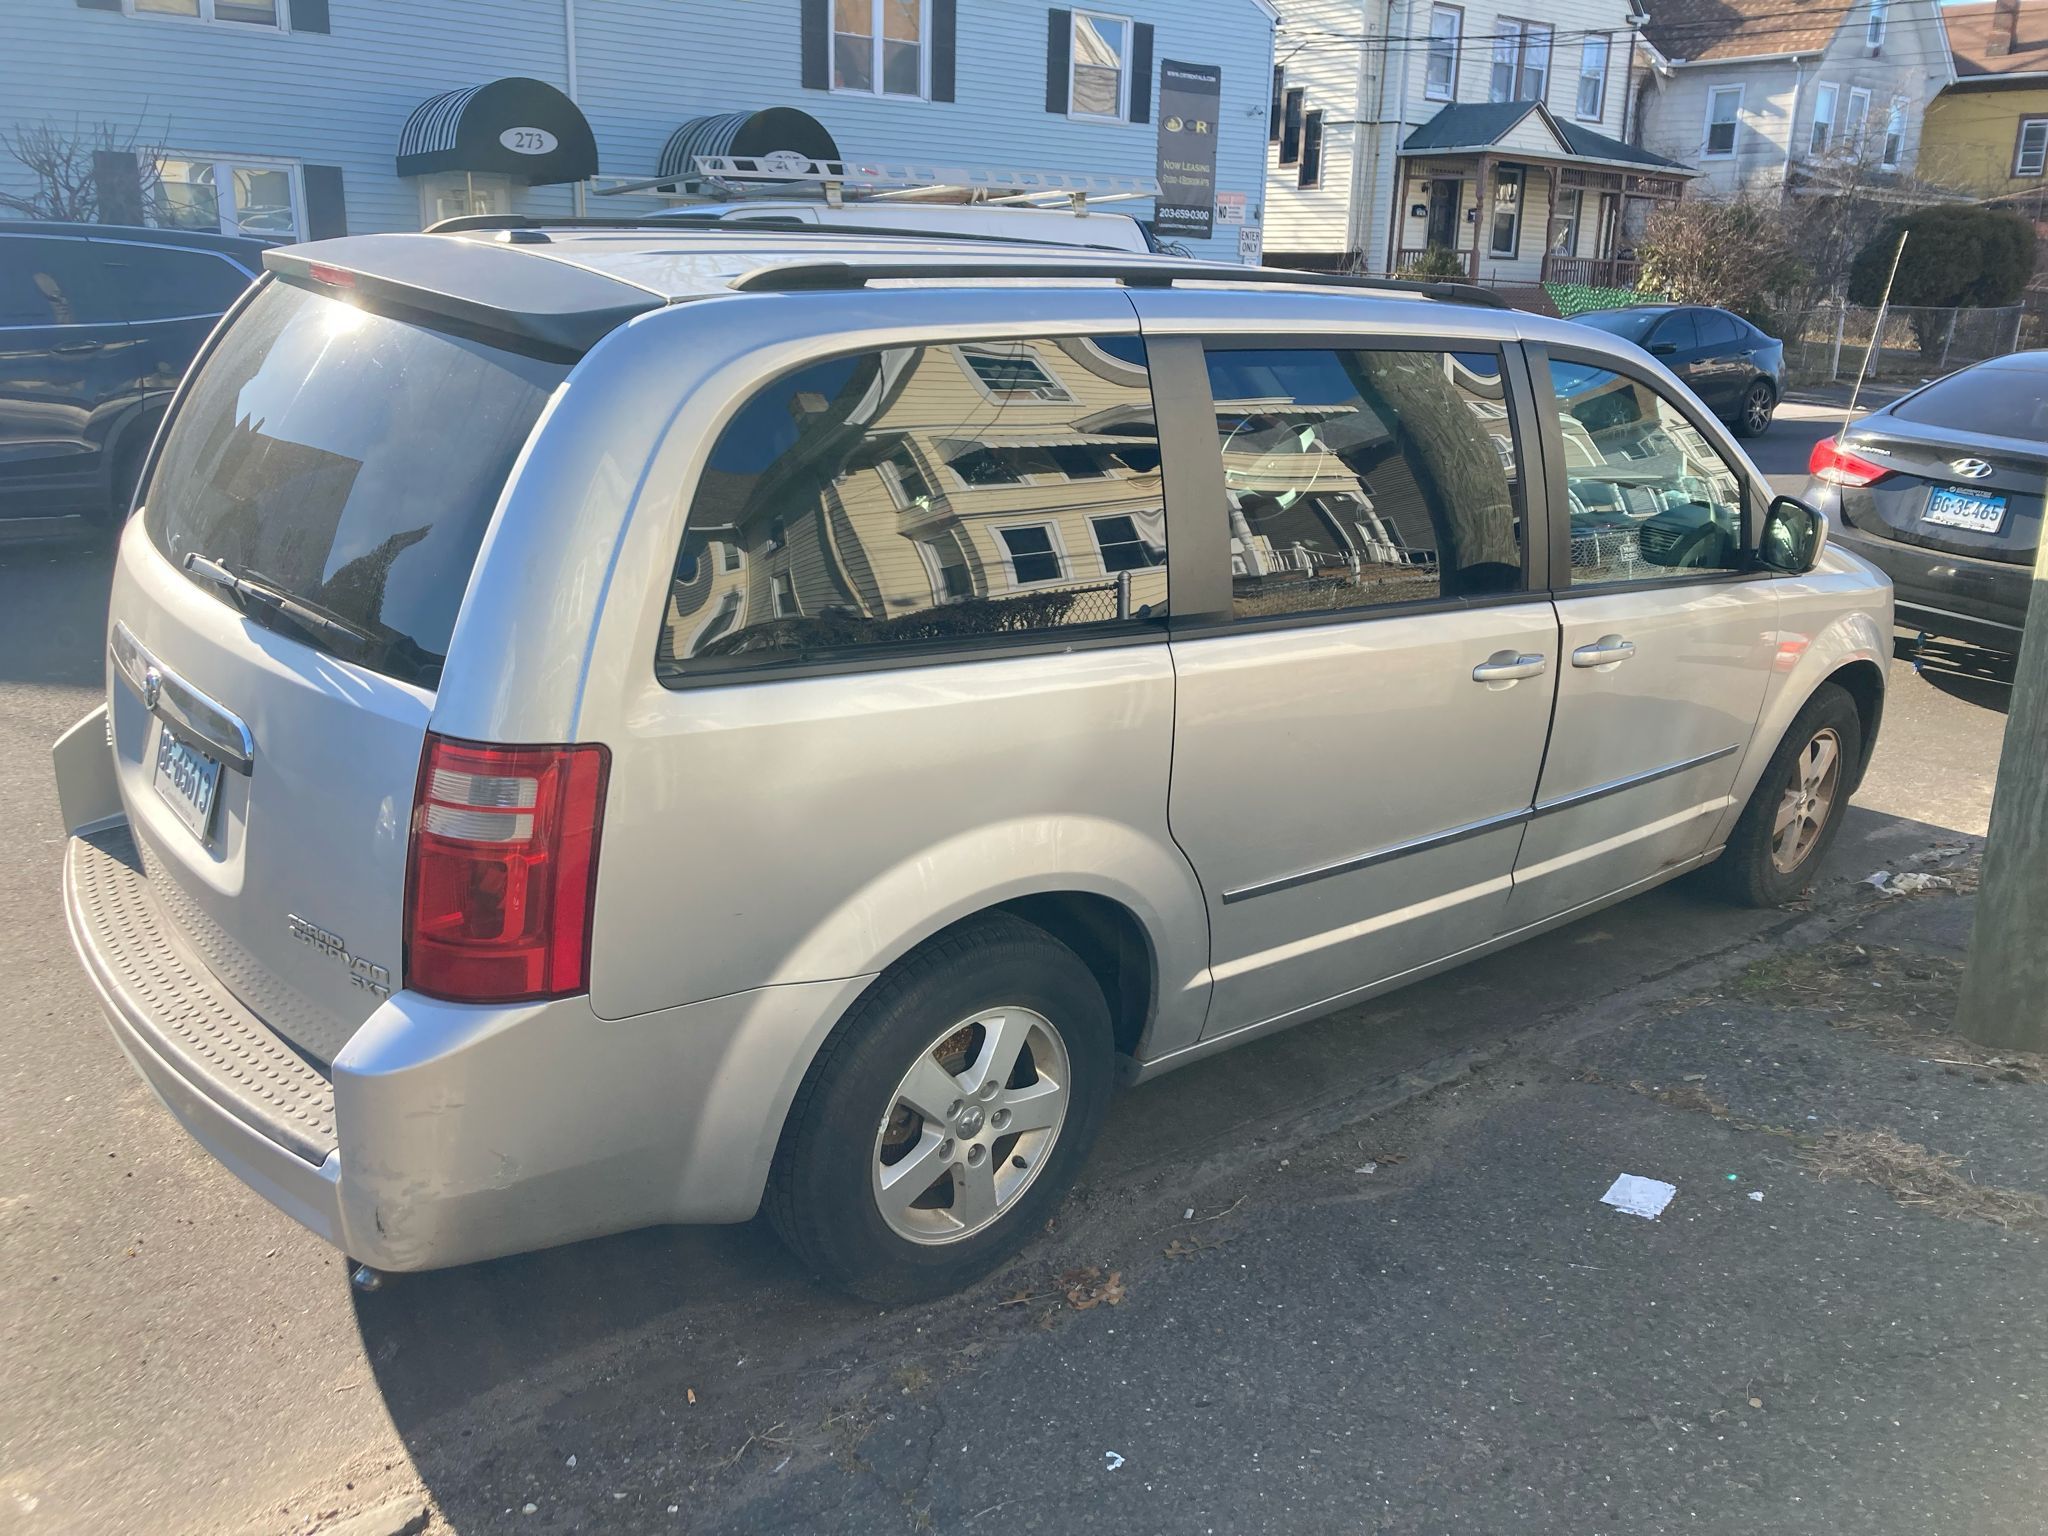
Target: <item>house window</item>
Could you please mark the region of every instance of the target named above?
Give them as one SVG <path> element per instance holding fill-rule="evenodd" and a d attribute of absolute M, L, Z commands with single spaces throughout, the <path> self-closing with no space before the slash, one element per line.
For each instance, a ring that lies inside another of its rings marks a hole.
<path fill-rule="evenodd" d="M 1492 254 L 1512 259 L 1518 255 L 1520 205 L 1524 184 L 1524 173 L 1519 169 L 1502 168 L 1496 172 L 1493 190 L 1493 207 L 1490 248 Z"/>
<path fill-rule="evenodd" d="M 928 506 L 932 500 L 931 488 L 908 443 L 899 439 L 877 466 L 897 506 L 906 510 Z"/>
<path fill-rule="evenodd" d="M 1001 404 L 1020 403 L 1068 403 L 1073 397 L 1048 370 L 1031 349 L 1021 345 L 973 344 L 959 346 L 955 350 L 968 372 L 989 399 Z"/>
<path fill-rule="evenodd" d="M 1519 100 L 1542 101 L 1546 95 L 1553 29 L 1548 25 L 1502 18 L 1496 31 L 1490 82 L 1490 100 L 1496 102 Z"/>
<path fill-rule="evenodd" d="M 722 570 L 729 573 L 741 571 L 744 561 L 743 552 L 738 542 L 720 542 L 720 562 Z"/>
<path fill-rule="evenodd" d="M 2042 175 L 2048 168 L 2048 117 L 2021 118 L 2017 134 L 2013 173 L 2014 177 L 2033 177 Z"/>
<path fill-rule="evenodd" d="M 1726 158 L 1735 155 L 1738 127 L 1744 87 L 1738 86 L 1713 87 L 1709 93 L 1706 127 L 1702 155 L 1706 158 Z"/>
<path fill-rule="evenodd" d="M 1279 144 L 1279 164 L 1285 166 L 1299 164 L 1305 94 L 1301 88 L 1285 90 L 1283 105 L 1281 134 Z"/>
<path fill-rule="evenodd" d="M 696 654 L 732 629 L 743 607 L 743 595 L 736 590 L 729 590 L 722 597 L 717 608 L 691 638 L 687 648 L 689 654 Z"/>
<path fill-rule="evenodd" d="M 942 605 L 962 601 L 974 595 L 972 575 L 960 545 L 958 532 L 949 530 L 939 537 L 921 542 L 920 547 L 932 584 L 935 602 Z"/>
<path fill-rule="evenodd" d="M 225 233 L 289 241 L 304 238 L 303 195 L 297 166 L 290 162 L 175 154 L 163 157 L 151 212 L 152 222 L 162 227 Z"/>
<path fill-rule="evenodd" d="M 1029 524 L 998 529 L 1013 586 L 1021 586 L 1054 582 L 1063 577 L 1061 556 L 1050 524 Z"/>
<path fill-rule="evenodd" d="M 1603 117 L 1605 88 L 1609 57 L 1609 39 L 1605 36 L 1590 36 L 1582 44 L 1575 114 L 1581 120 L 1597 122 Z"/>
<path fill-rule="evenodd" d="M 924 0 L 834 0 L 833 89 L 914 98 L 926 96 L 926 8 Z"/>
<path fill-rule="evenodd" d="M 129 14 L 171 16 L 213 22 L 248 24 L 283 29 L 289 21 L 280 0 L 126 0 Z"/>
<path fill-rule="evenodd" d="M 1320 109 L 1305 113 L 1301 153 L 1297 182 L 1298 188 L 1307 189 L 1317 187 L 1320 181 L 1323 139 L 1324 114 Z"/>
<path fill-rule="evenodd" d="M 1908 104 L 1906 96 L 1894 96 L 1888 114 L 1880 163 L 1883 170 L 1896 170 L 1901 162 Z"/>
<path fill-rule="evenodd" d="M 1426 96 L 1431 100 L 1455 101 L 1458 57 L 1462 33 L 1463 9 L 1457 6 L 1436 5 L 1431 10 L 1425 89 Z"/>
<path fill-rule="evenodd" d="M 774 616 L 778 618 L 800 615 L 793 577 L 790 572 L 780 572 L 773 575 L 771 587 Z"/>
<path fill-rule="evenodd" d="M 1556 255 L 1568 257 L 1576 255 L 1578 240 L 1578 230 L 1584 194 L 1580 188 L 1559 188 L 1552 214 L 1550 249 Z"/>
<path fill-rule="evenodd" d="M 1871 97 L 1869 89 L 1859 87 L 1849 90 L 1846 110 L 1841 127 L 1840 142 L 1844 149 L 1860 155 L 1864 147 Z"/>
<path fill-rule="evenodd" d="M 1285 68 L 1277 65 L 1272 70 L 1272 84 L 1269 102 L 1269 144 L 1278 144 L 1281 137 L 1283 102 L 1285 91 Z"/>
<path fill-rule="evenodd" d="M 1821 84 L 1816 91 L 1809 143 L 1809 154 L 1816 157 L 1826 155 L 1834 139 L 1834 123 L 1840 90 L 1835 84 Z"/>
<path fill-rule="evenodd" d="M 1127 114 L 1127 54 L 1132 31 L 1131 23 L 1124 18 L 1077 10 L 1072 13 L 1069 108 L 1071 116 L 1123 121 Z"/>
<path fill-rule="evenodd" d="M 1105 573 L 1152 568 L 1164 564 L 1165 554 L 1163 546 L 1144 537 L 1135 518 L 1127 515 L 1092 518 L 1091 526 Z"/>
<path fill-rule="evenodd" d="M 1866 32 L 1867 45 L 1873 50 L 1879 49 L 1883 43 L 1886 27 L 1887 0 L 1868 0 L 1868 12 Z"/>

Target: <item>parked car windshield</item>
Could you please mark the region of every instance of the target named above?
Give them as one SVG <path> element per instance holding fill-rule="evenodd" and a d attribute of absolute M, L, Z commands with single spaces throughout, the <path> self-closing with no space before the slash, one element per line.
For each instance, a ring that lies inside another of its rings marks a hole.
<path fill-rule="evenodd" d="M 1897 404 L 1891 413 L 1903 420 L 1972 433 L 2033 440 L 2048 438 L 2048 370 L 2037 366 L 1982 366 L 1955 373 Z"/>
<path fill-rule="evenodd" d="M 1580 323 L 1591 326 L 1640 344 L 1648 332 L 1667 312 L 1663 310 L 1617 309 L 1589 312 L 1572 317 Z"/>
<path fill-rule="evenodd" d="M 192 553 L 288 593 L 369 636 L 360 646 L 338 632 L 310 630 L 260 603 L 247 611 L 341 657 L 429 687 L 437 678 L 484 531 L 513 464 L 566 365 L 534 359 L 404 322 L 282 282 L 272 282 L 251 304 L 204 363 L 174 420 L 145 497 L 145 526 L 159 550 L 181 567 Z"/>

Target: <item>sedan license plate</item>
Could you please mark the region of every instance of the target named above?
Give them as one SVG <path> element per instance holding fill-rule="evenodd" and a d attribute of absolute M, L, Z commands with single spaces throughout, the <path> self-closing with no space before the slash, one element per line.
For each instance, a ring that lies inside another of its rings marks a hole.
<path fill-rule="evenodd" d="M 168 727 L 160 727 L 153 778 L 154 789 L 178 817 L 203 842 L 208 841 L 222 767 L 217 760 L 176 736 Z"/>
<path fill-rule="evenodd" d="M 1955 527 L 1982 533 L 1996 533 L 2001 526 L 2007 499 L 2003 496 L 1938 486 L 1932 492 L 1922 520 L 1926 523 Z"/>

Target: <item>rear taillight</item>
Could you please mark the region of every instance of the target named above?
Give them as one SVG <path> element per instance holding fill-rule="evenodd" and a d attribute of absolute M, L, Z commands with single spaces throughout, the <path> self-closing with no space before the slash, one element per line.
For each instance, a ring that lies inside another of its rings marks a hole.
<path fill-rule="evenodd" d="M 1816 442 L 1809 459 L 1809 474 L 1836 485 L 1859 488 L 1868 486 L 1892 473 L 1889 468 L 1872 463 L 1846 450 L 1835 437 L 1827 437 Z"/>
<path fill-rule="evenodd" d="M 433 997 L 462 1002 L 519 1002 L 562 996 L 587 989 L 593 899 L 610 754 L 602 745 L 506 747 L 427 737 L 412 825 L 406 894 L 405 985 Z"/>

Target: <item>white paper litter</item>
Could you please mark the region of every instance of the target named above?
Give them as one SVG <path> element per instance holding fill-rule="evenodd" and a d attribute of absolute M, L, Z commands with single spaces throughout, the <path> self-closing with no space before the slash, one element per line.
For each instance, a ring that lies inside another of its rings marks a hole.
<path fill-rule="evenodd" d="M 1861 882 L 1874 888 L 1882 890 L 1893 875 L 1890 870 L 1878 870 L 1868 876 Z"/>
<path fill-rule="evenodd" d="M 1602 1201 L 1626 1213 L 1655 1220 L 1677 1193 L 1674 1184 L 1625 1173 L 1618 1176 L 1602 1197 Z"/>
<path fill-rule="evenodd" d="M 1921 893 L 1929 890 L 1953 888 L 1953 882 L 1944 876 L 1914 871 L 1896 873 L 1880 870 L 1865 878 L 1863 882 L 1887 897 Z"/>
<path fill-rule="evenodd" d="M 1112 1471 L 1119 1469 L 1125 1462 L 1125 1457 L 1112 1450 L 1105 1450 L 1106 1465 L 1105 1470 Z"/>
<path fill-rule="evenodd" d="M 1763 1191 L 1750 1191 L 1747 1198 L 1754 1202 L 1762 1202 L 1764 1198 Z"/>

